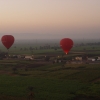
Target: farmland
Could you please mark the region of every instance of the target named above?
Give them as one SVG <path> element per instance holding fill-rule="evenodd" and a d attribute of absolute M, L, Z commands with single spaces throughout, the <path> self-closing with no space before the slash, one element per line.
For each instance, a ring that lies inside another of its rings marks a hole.
<path fill-rule="evenodd" d="M 26 55 L 34 55 L 35 58 L 38 58 L 46 56 L 50 56 L 50 60 L 48 61 L 44 60 L 40 61 L 17 59 L 4 59 L 0 60 L 0 100 L 33 100 L 31 99 L 38 100 L 87 100 L 100 100 L 100 64 L 98 63 L 74 63 L 76 64 L 70 63 L 54 63 L 53 64 L 52 59 L 58 59 L 58 55 L 61 59 L 62 58 L 62 54 L 66 60 L 76 56 L 87 55 L 85 54 L 92 56 L 100 56 L 100 48 L 98 45 L 88 46 L 87 45 L 75 47 L 72 48 L 68 55 L 65 55 L 61 49 L 59 48 L 58 47 L 56 51 L 55 48 L 45 49 L 40 50 L 40 49 L 35 50 L 37 49 L 32 50 L 32 52 L 29 50 L 24 49 L 20 50 L 20 48 L 29 48 L 31 46 L 29 45 L 23 44 L 25 45 L 18 45 L 18 44 L 13 46 L 12 47 L 9 51 L 10 56 L 11 55 L 17 54 Z M 6 53 L 6 49 L 1 45 L 1 51 L 5 51 Z M 56 46 L 52 44 L 51 47 L 52 47 Z M 38 44 L 37 48 L 41 46 L 39 45 Z M 34 94 L 30 96 L 30 93 Z M 32 48 L 34 46 L 32 45 L 31 45 Z"/>

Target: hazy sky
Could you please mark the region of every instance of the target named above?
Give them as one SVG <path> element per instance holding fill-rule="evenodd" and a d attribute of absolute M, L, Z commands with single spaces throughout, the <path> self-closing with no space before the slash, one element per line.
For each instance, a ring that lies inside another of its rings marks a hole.
<path fill-rule="evenodd" d="M 100 0 L 0 0 L 0 36 L 7 34 L 11 34 L 12 35 L 17 39 L 35 39 L 35 38 L 39 39 L 48 38 L 52 39 L 57 38 L 59 39 L 64 37 L 75 38 L 100 38 Z"/>

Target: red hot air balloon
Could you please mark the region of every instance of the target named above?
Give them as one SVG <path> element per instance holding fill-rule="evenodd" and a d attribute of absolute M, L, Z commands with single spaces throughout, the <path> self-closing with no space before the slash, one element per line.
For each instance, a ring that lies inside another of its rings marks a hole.
<path fill-rule="evenodd" d="M 60 45 L 63 50 L 67 55 L 68 53 L 73 46 L 73 41 L 69 38 L 64 38 L 60 41 Z"/>
<path fill-rule="evenodd" d="M 11 35 L 4 35 L 1 39 L 2 42 L 4 46 L 8 49 L 13 45 L 14 41 L 14 37 Z"/>

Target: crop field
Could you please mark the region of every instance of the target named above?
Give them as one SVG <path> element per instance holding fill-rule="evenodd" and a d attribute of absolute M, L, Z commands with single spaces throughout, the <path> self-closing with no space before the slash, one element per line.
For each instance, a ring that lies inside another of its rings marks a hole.
<path fill-rule="evenodd" d="M 53 44 L 52 43 L 51 48 L 47 49 L 39 49 L 40 45 L 37 46 L 38 50 L 34 47 L 37 47 L 35 46 L 23 44 L 24 45 L 18 45 L 18 43 L 15 47 L 15 45 L 8 51 L 9 55 L 34 55 L 35 58 L 40 58 L 46 56 L 50 56 L 50 61 L 41 60 L 37 61 L 32 60 L 14 59 L 4 59 L 0 60 L 0 100 L 62 100 L 100 100 L 100 62 L 98 63 L 53 63 L 51 59 L 55 59 L 62 58 L 62 54 L 66 60 L 76 56 L 86 55 L 95 56 L 100 56 L 100 47 L 98 46 L 85 46 L 77 47 L 77 46 L 72 48 L 68 55 L 65 55 L 61 48 L 59 48 L 55 49 Z M 0 50 L 3 51 L 7 52 L 7 50 L 1 45 L 0 44 L 1 49 Z M 36 49 L 33 50 L 29 50 L 30 46 L 34 48 Z M 29 49 L 24 49 L 27 48 Z"/>
<path fill-rule="evenodd" d="M 100 64 L 65 64 L 64 68 L 61 63 L 57 63 L 53 64 L 52 62 L 37 62 L 29 61 L 7 60 L 2 60 L 4 61 L 0 61 L 0 99 L 3 100 L 33 100 L 61 100 L 59 99 L 68 100 L 89 100 L 89 98 L 92 98 L 92 100 L 99 100 L 100 98 Z M 31 97 L 32 99 L 29 98 L 31 92 L 35 94 Z"/>

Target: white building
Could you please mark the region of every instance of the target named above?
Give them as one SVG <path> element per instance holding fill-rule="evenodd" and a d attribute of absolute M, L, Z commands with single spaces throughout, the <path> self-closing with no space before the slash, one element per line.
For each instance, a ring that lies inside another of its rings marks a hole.
<path fill-rule="evenodd" d="M 25 59 L 30 60 L 33 60 L 33 57 L 31 56 L 25 56 L 24 60 Z"/>
<path fill-rule="evenodd" d="M 93 58 L 87 58 L 88 61 L 95 61 L 95 59 Z"/>
<path fill-rule="evenodd" d="M 75 57 L 75 60 L 80 61 L 82 61 L 82 57 Z"/>

